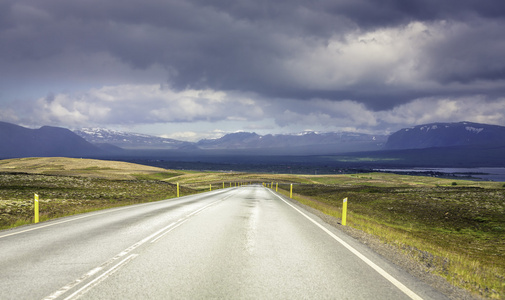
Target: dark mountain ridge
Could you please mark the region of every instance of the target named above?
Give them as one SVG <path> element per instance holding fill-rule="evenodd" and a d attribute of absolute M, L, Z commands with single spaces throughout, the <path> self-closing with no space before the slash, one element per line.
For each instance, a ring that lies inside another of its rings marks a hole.
<path fill-rule="evenodd" d="M 104 154 L 105 151 L 85 140 L 67 129 L 58 127 L 44 126 L 38 129 L 30 129 L 20 126 L 4 122 L 0 122 L 0 158 L 36 157 L 64 156 L 71 157 L 86 157 Z"/>
<path fill-rule="evenodd" d="M 388 150 L 435 148 L 462 146 L 470 146 L 474 145 L 479 146 L 505 146 L 505 127 L 501 126 L 475 123 L 469 122 L 461 122 L 457 123 L 435 123 L 415 126 L 410 128 L 405 128 L 398 131 L 389 136 L 388 140 L 384 148 Z"/>
<path fill-rule="evenodd" d="M 371 135 L 358 133 L 344 132 L 336 132 L 318 133 L 309 131 L 297 134 L 280 134 L 274 135 L 270 134 L 261 136 L 255 133 L 241 132 L 228 134 L 218 139 L 204 140 L 198 141 L 197 146 L 201 149 L 254 149 L 257 151 L 262 151 L 292 154 L 304 154 L 308 155 L 330 153 L 338 153 L 360 151 L 372 151 L 381 149 L 386 140 L 387 136 L 381 135 Z"/>

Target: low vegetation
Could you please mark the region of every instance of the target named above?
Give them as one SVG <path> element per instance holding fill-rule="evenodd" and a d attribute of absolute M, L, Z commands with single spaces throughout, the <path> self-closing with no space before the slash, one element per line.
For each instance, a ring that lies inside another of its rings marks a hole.
<path fill-rule="evenodd" d="M 33 222 L 33 193 L 40 194 L 41 220 L 110 207 L 171 198 L 176 196 L 176 183 L 180 184 L 182 195 L 220 188 L 246 183 L 274 183 L 278 183 L 279 191 L 289 195 L 289 185 L 293 183 L 294 199 L 338 219 L 341 215 L 342 198 L 348 198 L 347 225 L 379 237 L 382 242 L 395 247 L 411 258 L 417 260 L 428 271 L 444 277 L 453 284 L 487 298 L 505 298 L 505 187 L 503 183 L 483 182 L 378 173 L 364 174 L 320 176 L 239 173 L 229 172 L 209 172 L 175 171 L 124 163 L 55 158 L 49 159 L 29 159 L 0 161 L 0 229 Z"/>
<path fill-rule="evenodd" d="M 455 181 L 428 177 L 418 177 L 376 173 L 370 174 L 310 177 L 314 184 L 299 184 L 294 187 L 296 200 L 320 210 L 329 215 L 340 218 L 343 198 L 348 198 L 348 225 L 379 237 L 383 242 L 401 249 L 405 254 L 418 261 L 429 271 L 444 277 L 453 284 L 485 297 L 501 299 L 505 297 L 505 206 L 505 190 L 500 183 L 464 181 Z M 283 189 L 288 190 L 288 186 L 284 184 Z"/>
<path fill-rule="evenodd" d="M 33 222 L 33 199 L 36 192 L 40 197 L 40 220 L 42 221 L 59 217 L 101 209 L 171 198 L 176 196 L 176 186 L 161 180 L 181 175 L 178 172 L 128 163 L 78 159 L 60 158 L 31 158 L 27 159 L 7 160 L 0 161 L 0 230 Z M 196 190 L 182 186 L 180 191 L 183 195 L 197 192 Z"/>

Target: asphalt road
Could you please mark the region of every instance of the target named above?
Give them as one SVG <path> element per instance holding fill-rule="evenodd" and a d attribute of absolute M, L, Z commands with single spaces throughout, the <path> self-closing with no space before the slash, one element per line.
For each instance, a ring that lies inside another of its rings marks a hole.
<path fill-rule="evenodd" d="M 274 192 L 261 186 L 247 186 L 221 190 L 157 202 L 131 206 L 74 216 L 0 232 L 0 299 L 206 299 L 210 298 L 229 299 L 447 299 L 440 294 L 374 253 L 366 247 Z"/>

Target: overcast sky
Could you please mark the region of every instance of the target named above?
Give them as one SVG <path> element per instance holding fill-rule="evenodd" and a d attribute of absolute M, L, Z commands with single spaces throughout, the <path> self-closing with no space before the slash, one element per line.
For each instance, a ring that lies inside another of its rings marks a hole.
<path fill-rule="evenodd" d="M 259 134 L 299 132 L 305 130 L 386 133 L 414 125 L 435 122 L 469 121 L 505 125 L 505 1 L 498 0 L 223 0 L 0 0 L 0 120 L 30 127 L 50 125 L 76 129 L 87 127 L 109 128 L 188 140 L 213 137 L 236 131 L 253 131 Z"/>

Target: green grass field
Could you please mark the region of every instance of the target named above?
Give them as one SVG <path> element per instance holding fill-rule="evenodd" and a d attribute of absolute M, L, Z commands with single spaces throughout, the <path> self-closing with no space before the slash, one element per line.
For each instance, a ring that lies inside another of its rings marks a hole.
<path fill-rule="evenodd" d="M 180 184 L 182 196 L 209 190 L 211 184 L 213 189 L 252 183 L 278 183 L 281 192 L 289 196 L 289 185 L 293 183 L 294 199 L 337 219 L 341 217 L 342 199 L 348 198 L 347 225 L 380 238 L 382 242 L 400 249 L 405 255 L 417 261 L 428 271 L 444 277 L 455 286 L 462 287 L 475 294 L 488 298 L 505 298 L 505 188 L 503 183 L 481 182 L 379 173 L 329 176 L 206 172 L 167 170 L 126 163 L 58 158 L 0 160 L 0 228 L 7 228 L 33 222 L 33 193 L 40 194 L 41 221 L 63 216 L 111 207 L 172 198 L 176 196 L 176 183 Z"/>

